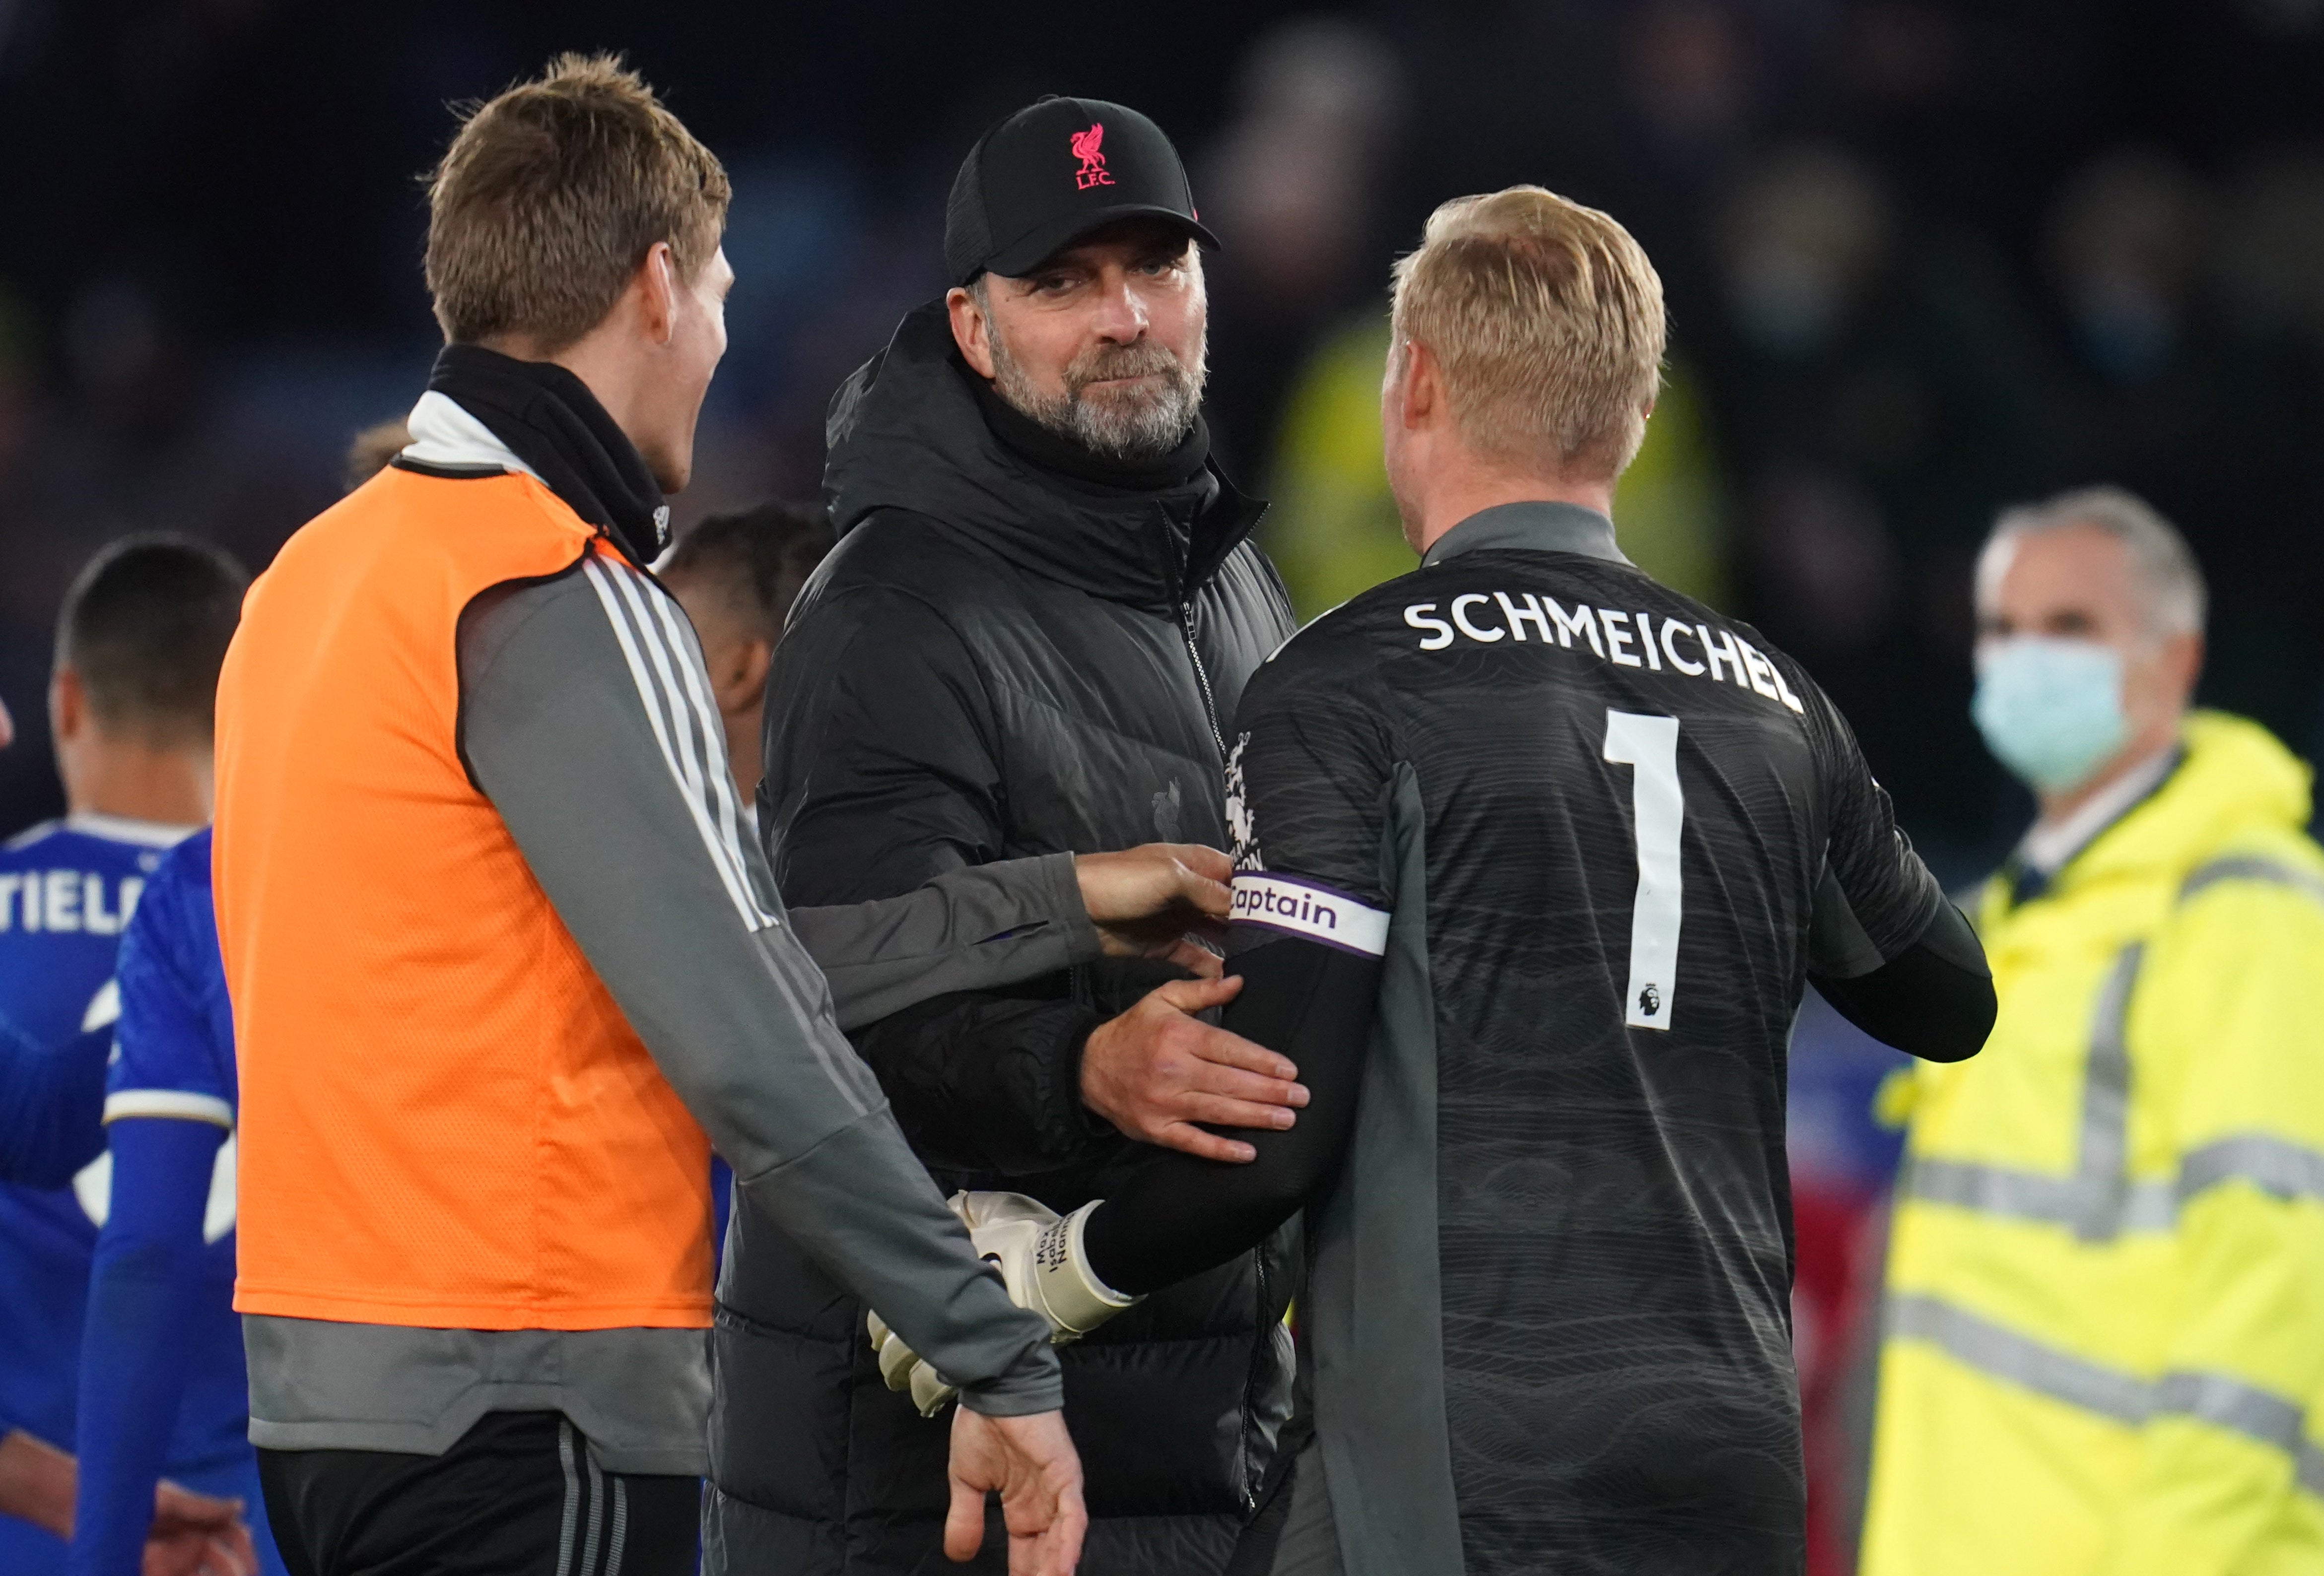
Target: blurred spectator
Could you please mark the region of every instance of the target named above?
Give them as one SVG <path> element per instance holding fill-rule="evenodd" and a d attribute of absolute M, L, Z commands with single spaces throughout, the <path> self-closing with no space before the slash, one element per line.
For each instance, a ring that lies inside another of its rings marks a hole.
<path fill-rule="evenodd" d="M 1737 143 L 1748 106 L 1748 51 L 1734 11 L 1711 0 L 1665 0 L 1642 8 L 1629 41 L 1633 100 L 1656 153 L 1671 165 L 1685 169 L 1720 159 Z"/>
<path fill-rule="evenodd" d="M 2203 475 L 2209 465 L 2198 440 L 2207 405 L 2236 375 L 2214 346 L 2206 354 L 2197 333 L 2213 311 L 2201 291 L 2205 236 L 2213 231 L 2208 196 L 2189 167 L 2158 149 L 2134 146 L 2104 152 L 2065 180 L 2043 225 L 2043 255 L 2064 326 L 2069 357 L 2083 385 L 2078 457 L 2086 472 L 2119 477 L 2186 519 L 2200 550 L 2218 498 Z"/>
<path fill-rule="evenodd" d="M 2191 174 L 2177 159 L 2150 149 L 2126 149 L 2102 155 L 2068 181 L 2046 226 L 2045 250 L 2050 269 L 2067 306 L 2078 348 L 2088 363 L 2110 379 L 2134 382 L 2153 376 L 2177 351 L 2187 329 L 2188 295 L 2196 263 L 2197 235 L 2203 220 L 2200 197 Z"/>
<path fill-rule="evenodd" d="M 2316 1569 L 2324 1560 L 2317 1408 L 2324 1390 L 2324 1028 L 2311 999 L 2324 971 L 2324 854 L 2305 835 L 2311 773 L 2264 730 L 2241 718 L 2188 709 L 2202 650 L 2206 587 L 2183 540 L 2147 506 L 2116 488 L 2089 488 L 2004 515 L 1978 566 L 1978 724 L 1996 754 L 2038 795 L 2040 816 L 1978 903 L 2001 1009 L 1987 1051 L 1972 1064 L 1909 1070 L 1909 1150 L 1895 1218 L 1864 1571 L 1870 1576 L 2130 1576 Z"/>
<path fill-rule="evenodd" d="M 1971 234 L 1908 222 L 1889 186 L 1864 161 L 1833 144 L 1803 143 L 1775 149 L 1741 171 L 1713 217 L 1712 239 L 1729 322 L 1712 361 L 1722 445 L 1746 500 L 1740 563 L 1743 610 L 1811 668 L 1859 729 L 1864 746 L 1916 834 L 1955 838 L 1974 842 L 1991 822 L 1990 781 L 1964 719 L 1967 694 L 1956 664 L 1967 643 L 1960 613 L 1977 526 L 1997 497 L 2059 462 L 2063 391 L 2038 352 L 2039 336 L 1997 255 Z"/>
<path fill-rule="evenodd" d="M 1615 211 L 1655 256 L 1672 309 L 1674 355 L 1692 360 L 1702 355 L 1704 330 L 1718 312 L 1716 288 L 1707 275 L 1700 217 L 1751 151 L 1757 122 L 1766 111 L 1763 61 L 1744 25 L 1743 9 L 1719 0 L 1665 0 L 1632 9 L 1617 60 L 1619 87 L 1609 137 L 1590 137 L 1572 127 L 1560 139 L 1576 163 L 1599 172 L 1592 178 L 1577 171 L 1576 185 Z"/>
<path fill-rule="evenodd" d="M 1342 18 L 1313 17 L 1279 25 L 1253 43 L 1238 69 L 1235 115 L 1198 171 L 1196 196 L 1224 245 L 1207 263 L 1218 363 L 1235 373 L 1213 383 L 1206 406 L 1216 441 L 1237 474 L 1257 472 L 1275 438 L 1284 391 L 1320 333 L 1384 287 L 1384 240 L 1377 233 L 1380 173 L 1402 120 L 1404 91 L 1400 66 L 1383 42 L 1361 24 Z"/>
<path fill-rule="evenodd" d="M 350 442 L 345 463 L 345 487 L 350 493 L 390 464 L 412 440 L 404 419 L 398 418 L 376 423 L 359 431 Z"/>
<path fill-rule="evenodd" d="M 0 539 L 12 568 L 0 581 L 0 677 L 22 699 L 46 675 L 42 637 L 75 568 L 103 543 L 143 529 L 166 529 L 211 539 L 254 562 L 263 562 L 300 511 L 330 496 L 334 456 L 297 450 L 278 434 L 229 431 L 211 360 L 187 322 L 183 285 L 105 274 L 78 292 L 53 340 L 61 378 L 24 416 L 19 454 L 38 463 L 0 464 Z M 44 739 L 29 739 L 0 766 L 0 813 L 17 823 L 55 809 L 54 767 Z M 0 407 L 5 404 L 5 373 L 0 373 Z"/>
<path fill-rule="evenodd" d="M 2236 614 L 2213 629 L 2204 688 L 2206 700 L 2254 716 L 2279 732 L 2306 733 L 2324 696 L 2324 622 L 2315 615 L 2324 591 L 2324 146 L 2292 145 L 2259 150 L 2229 169 L 2211 261 L 2219 300 L 2194 413 L 2185 490 L 2169 502 L 2188 522 L 2199 555 Z"/>
<path fill-rule="evenodd" d="M 2310 350 L 2324 340 L 2324 149 L 2295 146 L 2268 150 L 2248 159 L 2232 180 L 2217 264 L 2238 327 L 2247 333 L 2285 332 L 2305 338 Z"/>
<path fill-rule="evenodd" d="M 1287 400 L 1269 488 L 1272 502 L 1263 527 L 1267 543 L 1302 621 L 1311 619 L 1370 587 L 1417 567 L 1382 468 L 1379 390 L 1388 348 L 1388 322 L 1382 318 L 1358 320 L 1327 338 L 1301 370 Z M 1723 556 L 1724 493 L 1695 385 L 1684 368 L 1671 367 L 1638 456 L 1617 487 L 1615 518 L 1623 550 L 1639 567 L 1676 590 L 1717 604 L 1728 594 Z"/>
<path fill-rule="evenodd" d="M 1869 168 L 1835 146 L 1802 145 L 1767 157 L 1738 181 L 1719 222 L 1728 304 L 1741 338 L 1758 354 L 1787 361 L 1811 359 L 1839 342 L 1880 285 L 1895 243 L 1895 221 L 1887 193 Z"/>
<path fill-rule="evenodd" d="M 21 461 L 32 413 L 34 396 L 34 371 L 30 324 L 23 307 L 5 287 L 0 287 L 0 492 L 5 492 L 12 469 Z"/>
<path fill-rule="evenodd" d="M 658 566 L 657 574 L 683 606 L 698 636 L 726 735 L 729 760 L 743 803 L 753 806 L 761 768 L 761 714 L 767 676 L 789 610 L 807 579 L 836 540 L 822 507 L 770 502 L 742 513 L 709 516 L 683 536 Z"/>
<path fill-rule="evenodd" d="M 1370 586 L 1417 567 L 1383 469 L 1379 419 L 1380 383 L 1390 342 L 1385 311 L 1350 325 L 1327 337 L 1299 370 L 1288 392 L 1267 488 L 1271 502 L 1261 529 L 1268 553 L 1281 574 L 1300 622 L 1310 620 Z"/>
<path fill-rule="evenodd" d="M 39 1157 L 0 1188 L 0 1432 L 21 1436 L 8 1452 L 64 1494 L 0 1514 L 0 1568 L 15 1576 L 62 1576 L 72 1524 L 78 1366 L 92 1252 L 111 1205 L 111 1163 L 102 1123 L 106 1069 L 120 998 L 113 979 L 118 942 L 162 853 L 196 831 L 210 808 L 212 695 L 247 576 L 217 548 L 188 538 L 155 535 L 126 539 L 101 551 L 81 570 L 59 616 L 49 712 L 69 814 L 10 840 L 0 859 L 0 1018 L 46 1054 L 41 1080 L 12 1084 L 3 1114 L 12 1130 L 0 1150 Z M 197 1494 L 145 1482 L 134 1503 L 156 1507 L 155 1542 L 184 1542 L 194 1559 L 215 1535 L 248 1551 L 228 1497 L 254 1500 L 256 1483 L 241 1436 L 240 1331 L 224 1292 L 233 1269 L 231 1246 L 211 1264 L 217 1296 L 207 1309 L 179 1311 L 208 1361 L 203 1407 L 161 1442 L 159 1464 Z M 133 1554 L 144 1540 L 134 1525 L 120 1528 Z M 222 1554 L 220 1571 L 246 1570 Z"/>

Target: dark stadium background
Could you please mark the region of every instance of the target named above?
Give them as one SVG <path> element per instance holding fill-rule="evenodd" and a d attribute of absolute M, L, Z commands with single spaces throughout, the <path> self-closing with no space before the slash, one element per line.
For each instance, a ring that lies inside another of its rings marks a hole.
<path fill-rule="evenodd" d="M 260 567 L 283 537 L 337 494 L 349 436 L 410 407 L 435 344 L 419 273 L 424 171 L 450 134 L 446 103 L 493 92 L 563 49 L 622 49 L 731 167 L 732 347 L 706 411 L 699 480 L 678 515 L 816 489 L 825 396 L 910 304 L 936 290 L 942 196 L 961 152 L 993 116 L 1047 91 L 1127 100 L 1156 116 L 1190 157 L 1198 201 L 1229 248 L 1213 262 L 1213 426 L 1232 472 L 1279 502 L 1270 540 L 1307 613 L 1401 567 L 1371 455 L 1386 267 L 1443 198 L 1532 180 L 1612 211 L 1643 239 L 1665 278 L 1674 317 L 1670 389 L 1619 514 L 1640 561 L 1763 626 L 1841 701 L 1913 834 L 1950 882 L 1988 870 L 2029 814 L 1969 728 L 1970 557 L 1997 506 L 2073 484 L 2114 479 L 2143 491 L 2189 533 L 2215 589 L 2207 701 L 2256 715 L 2311 758 L 2324 733 L 2324 0 L 1728 0 L 1385 4 L 1325 13 L 1260 0 L 1084 6 L 640 3 L 320 5 L 283 0 L 0 0 L 0 687 L 23 736 L 0 760 L 0 832 L 55 812 L 59 801 L 41 724 L 53 611 L 69 575 L 97 544 L 160 526 L 214 535 Z M 1812 1005 L 1794 1046 L 1792 1129 L 1802 1250 L 1799 1332 L 1818 1499 L 1816 1570 L 1844 1570 L 1861 1447 L 1866 1295 L 1893 1145 L 1865 1117 L 1887 1057 Z"/>
<path fill-rule="evenodd" d="M 2145 490 L 2194 537 L 2218 592 L 2209 699 L 2255 714 L 2311 752 L 2324 733 L 2324 628 L 2314 615 L 2324 547 L 2324 0 L 2204 4 L 1452 3 L 1314 12 L 1260 0 L 1075 7 L 555 3 L 328 5 L 279 0 L 0 0 L 0 696 L 37 723 L 53 604 L 73 565 L 112 534 L 157 525 L 217 534 L 254 563 L 333 493 L 346 436 L 409 403 L 433 337 L 418 273 L 420 172 L 448 134 L 445 102 L 492 91 L 565 47 L 625 49 L 735 171 L 733 346 L 713 395 L 703 483 L 680 511 L 814 486 L 824 397 L 908 303 L 934 290 L 941 194 L 961 151 L 991 115 L 1044 90 L 1119 97 L 1150 111 L 1181 141 L 1230 248 L 1214 267 L 1214 418 L 1237 472 L 1265 490 L 1284 399 L 1312 347 L 1379 303 L 1387 263 L 1441 197 L 1530 179 L 1610 209 L 1645 239 L 1670 286 L 1675 363 L 1702 419 L 1683 465 L 1724 600 L 1797 654 L 1840 696 L 1912 829 L 1949 875 L 1973 874 L 2024 814 L 1967 729 L 1966 564 L 1996 505 L 2070 482 L 2112 476 Z M 1748 193 L 1773 189 L 1824 251 L 1849 299 L 1829 335 L 1801 337 L 1816 290 L 1748 252 Z M 0 824 L 23 824 L 56 802 L 37 725 L 0 763 Z"/>

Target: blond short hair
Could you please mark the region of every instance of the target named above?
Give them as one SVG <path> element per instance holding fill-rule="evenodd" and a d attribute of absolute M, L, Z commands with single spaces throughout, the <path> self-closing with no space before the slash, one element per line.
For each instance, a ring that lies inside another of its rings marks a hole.
<path fill-rule="evenodd" d="M 616 56 L 567 54 L 554 59 L 542 77 L 510 88 L 470 112 L 429 181 L 430 221 L 424 269 L 437 318 L 448 342 L 473 343 L 519 335 L 549 354 L 570 346 L 604 320 L 655 243 L 668 243 L 682 278 L 691 282 L 716 253 L 732 192 L 722 165 Z"/>
<path fill-rule="evenodd" d="M 1512 463 L 1619 474 L 1635 456 L 1644 435 L 1645 413 L 1658 386 L 1666 332 L 1662 282 L 1637 242 L 1613 218 L 1536 186 L 1519 186 L 1446 202 L 1431 216 L 1421 247 L 1395 265 L 1393 326 L 1397 355 L 1412 342 L 1426 345 L 1443 368 L 1454 418 L 1469 443 L 1483 454 Z"/>

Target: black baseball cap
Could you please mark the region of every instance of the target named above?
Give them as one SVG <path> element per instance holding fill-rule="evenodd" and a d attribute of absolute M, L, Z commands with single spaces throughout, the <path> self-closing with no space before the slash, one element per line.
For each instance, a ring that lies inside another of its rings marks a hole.
<path fill-rule="evenodd" d="M 1200 223 L 1183 164 L 1172 143 L 1150 119 L 1133 109 L 1105 101 L 1048 96 L 1000 121 L 981 137 L 960 167 L 948 199 L 944 245 L 946 266 L 954 281 L 964 285 L 984 271 L 1019 277 L 1074 240 L 1105 225 L 1126 218 L 1149 217 L 1170 221 L 1206 246 L 1216 248 L 1216 238 Z"/>

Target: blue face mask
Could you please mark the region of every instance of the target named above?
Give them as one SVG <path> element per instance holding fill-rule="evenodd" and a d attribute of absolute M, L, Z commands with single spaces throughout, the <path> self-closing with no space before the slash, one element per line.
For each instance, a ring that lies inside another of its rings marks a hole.
<path fill-rule="evenodd" d="M 2120 750 L 2129 736 L 2129 724 L 2122 706 L 2123 657 L 2116 649 L 2089 641 L 2015 636 L 1981 650 L 1972 716 L 1990 751 L 2016 776 L 2041 792 L 2059 792 L 2080 785 Z"/>

